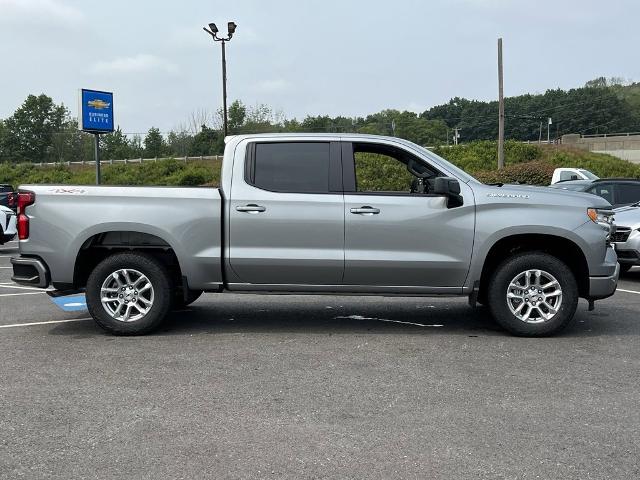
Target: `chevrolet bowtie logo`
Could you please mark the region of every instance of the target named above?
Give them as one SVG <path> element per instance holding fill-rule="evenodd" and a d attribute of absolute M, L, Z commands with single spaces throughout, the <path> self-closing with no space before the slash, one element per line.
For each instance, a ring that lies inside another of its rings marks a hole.
<path fill-rule="evenodd" d="M 110 105 L 111 104 L 100 99 L 95 99 L 87 102 L 88 106 L 92 107 L 99 110 L 105 109 L 109 107 Z"/>

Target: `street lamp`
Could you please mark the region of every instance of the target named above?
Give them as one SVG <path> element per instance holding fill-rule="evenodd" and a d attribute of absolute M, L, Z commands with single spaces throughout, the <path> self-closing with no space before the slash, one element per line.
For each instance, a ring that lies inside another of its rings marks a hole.
<path fill-rule="evenodd" d="M 222 48 L 222 74 L 223 96 L 223 129 L 225 137 L 228 133 L 227 110 L 226 76 L 226 63 L 225 46 L 226 42 L 230 41 L 234 34 L 237 26 L 234 22 L 228 22 L 227 26 L 228 32 L 227 37 L 218 37 L 219 30 L 215 23 L 208 23 L 209 28 L 203 27 L 203 30 L 209 34 L 215 42 L 221 42 Z"/>

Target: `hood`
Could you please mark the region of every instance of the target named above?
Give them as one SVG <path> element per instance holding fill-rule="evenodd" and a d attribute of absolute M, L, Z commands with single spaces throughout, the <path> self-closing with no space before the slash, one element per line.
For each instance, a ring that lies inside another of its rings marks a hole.
<path fill-rule="evenodd" d="M 622 207 L 615 210 L 615 221 L 616 225 L 621 226 L 625 226 L 634 229 L 640 228 L 640 207 L 636 207 L 626 206 L 627 207 Z"/>
<path fill-rule="evenodd" d="M 486 196 L 488 200 L 518 200 L 532 204 L 556 205 L 569 206 L 578 206 L 588 208 L 612 208 L 611 204 L 603 198 L 593 194 L 543 186 L 519 185 L 506 184 L 502 186 L 483 185 L 481 195 Z"/>

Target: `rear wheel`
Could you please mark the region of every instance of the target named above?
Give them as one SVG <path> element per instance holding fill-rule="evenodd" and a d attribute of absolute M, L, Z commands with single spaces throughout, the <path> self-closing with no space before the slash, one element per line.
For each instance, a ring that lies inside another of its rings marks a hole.
<path fill-rule="evenodd" d="M 489 306 L 494 317 L 501 326 L 513 334 L 523 336 L 542 336 L 557 333 L 568 325 L 573 318 L 577 307 L 578 297 L 577 283 L 573 274 L 565 264 L 555 257 L 544 253 L 532 252 L 517 255 L 504 261 L 495 271 L 488 289 Z"/>
<path fill-rule="evenodd" d="M 138 335 L 148 333 L 160 326 L 169 311 L 171 304 L 171 284 L 169 275 L 163 265 L 151 256 L 139 253 L 118 253 L 106 258 L 91 273 L 87 282 L 86 297 L 89 313 L 102 328 L 116 335 Z"/>

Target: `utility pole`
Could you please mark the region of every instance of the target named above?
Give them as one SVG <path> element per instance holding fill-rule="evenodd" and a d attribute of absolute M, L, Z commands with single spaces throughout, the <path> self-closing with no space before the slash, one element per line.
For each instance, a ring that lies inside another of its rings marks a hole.
<path fill-rule="evenodd" d="M 498 38 L 498 70 L 499 92 L 499 109 L 498 154 L 498 169 L 504 168 L 504 110 L 503 83 L 503 66 L 502 43 L 502 38 Z"/>
<path fill-rule="evenodd" d="M 551 143 L 550 142 L 550 126 L 552 123 L 552 118 L 550 117 L 548 118 L 547 133 L 547 144 Z"/>
<path fill-rule="evenodd" d="M 539 133 L 539 139 L 538 141 L 539 145 L 541 143 L 542 135 L 542 121 L 540 122 Z"/>
<path fill-rule="evenodd" d="M 454 145 L 458 146 L 458 140 L 460 136 L 459 131 L 460 130 L 459 127 L 454 127 L 454 132 L 453 137 Z"/>

